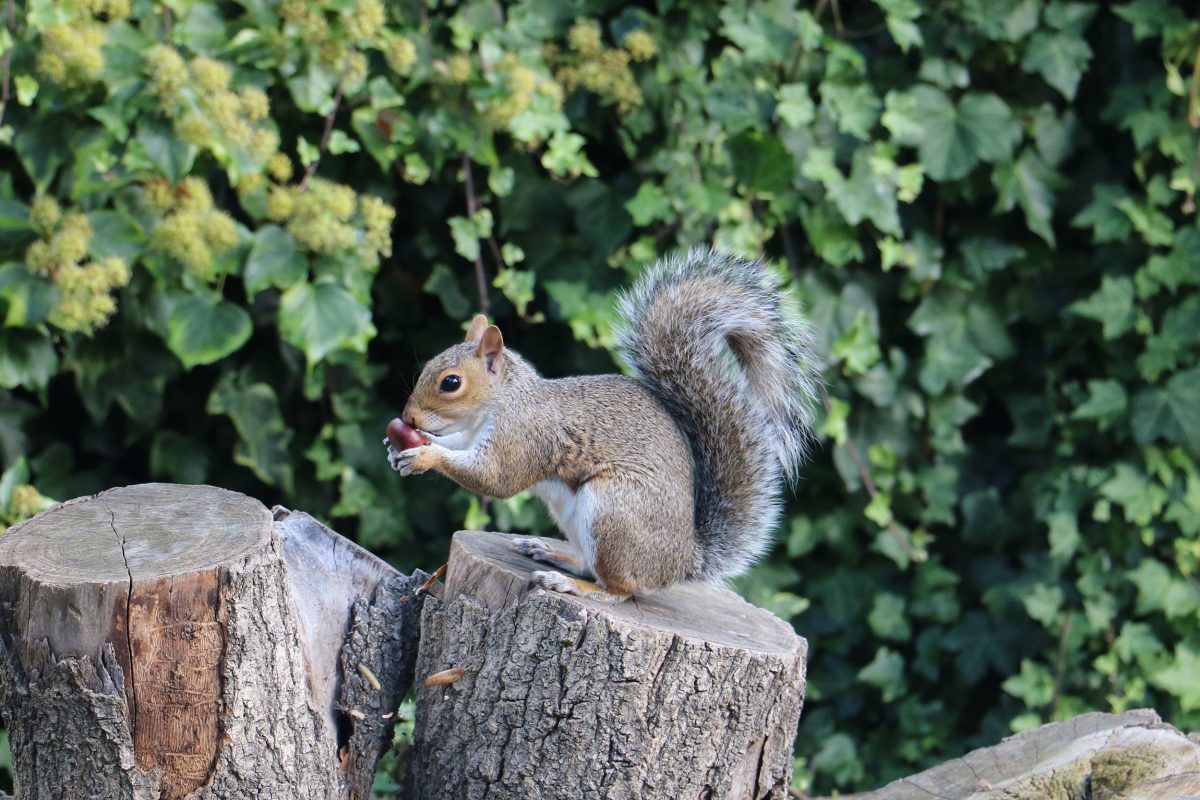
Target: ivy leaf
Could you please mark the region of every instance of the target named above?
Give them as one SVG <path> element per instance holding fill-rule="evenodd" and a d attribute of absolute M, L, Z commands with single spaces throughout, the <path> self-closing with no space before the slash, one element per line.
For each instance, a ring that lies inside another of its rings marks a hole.
<path fill-rule="evenodd" d="M 1075 33 L 1038 31 L 1030 37 L 1020 66 L 1027 72 L 1041 74 L 1047 82 L 1056 89 L 1068 100 L 1072 100 L 1075 96 L 1080 78 L 1092 55 L 1092 51 L 1084 38 Z"/>
<path fill-rule="evenodd" d="M 812 757 L 811 765 L 812 769 L 829 775 L 840 785 L 849 785 L 862 780 L 864 773 L 864 768 L 853 739 L 845 733 L 835 733 L 824 738 L 817 753 Z"/>
<path fill-rule="evenodd" d="M 1050 554 L 1054 558 L 1064 562 L 1070 560 L 1075 554 L 1083 542 L 1079 531 L 1078 522 L 1074 513 L 1060 511 L 1051 514 L 1047 520 L 1049 531 Z"/>
<path fill-rule="evenodd" d="M 514 306 L 519 316 L 526 316 L 527 306 L 534 300 L 535 274 L 530 270 L 519 270 L 508 268 L 500 271 L 492 282 Z"/>
<path fill-rule="evenodd" d="M 886 647 L 879 647 L 873 660 L 859 671 L 857 677 L 862 681 L 879 689 L 882 693 L 884 702 L 891 702 L 907 693 L 907 683 L 904 676 L 904 659 L 900 654 Z"/>
<path fill-rule="evenodd" d="M 887 97 L 887 108 L 882 121 L 898 142 L 917 146 L 921 160 L 930 176 L 936 180 L 953 180 L 964 177 L 981 160 L 988 162 L 1002 162 L 1010 158 L 1021 137 L 1021 128 L 1005 102 L 993 93 L 967 93 L 956 107 L 943 90 L 925 85 L 903 94 L 891 92 Z"/>
<path fill-rule="evenodd" d="M 57 373 L 59 362 L 58 356 L 49 338 L 41 333 L 33 330 L 8 328 L 0 330 L 0 387 L 11 389 L 22 387 L 44 390 L 52 377 Z"/>
<path fill-rule="evenodd" d="M 151 121 L 143 121 L 139 125 L 132 149 L 133 155 L 143 157 L 156 171 L 174 184 L 190 171 L 197 154 L 197 148 L 176 137 L 167 125 Z"/>
<path fill-rule="evenodd" d="M 449 218 L 448 223 L 456 252 L 465 259 L 472 262 L 479 258 L 480 252 L 479 231 L 474 219 L 461 216 L 457 216 Z"/>
<path fill-rule="evenodd" d="M 644 226 L 656 220 L 668 219 L 672 212 L 672 206 L 669 198 L 662 188 L 652 183 L 643 183 L 634 197 L 625 203 L 625 207 L 631 216 L 635 225 Z"/>
<path fill-rule="evenodd" d="M 306 71 L 296 74 L 287 80 L 287 86 L 296 105 L 301 111 L 325 115 L 333 108 L 333 96 L 337 83 L 337 77 L 333 71 L 324 67 L 316 60 L 310 60 Z"/>
<path fill-rule="evenodd" d="M 774 193 L 780 192 L 790 187 L 795 168 L 792 156 L 777 138 L 752 131 L 747 131 L 731 139 L 727 145 L 737 181 L 743 186 L 763 192 Z"/>
<path fill-rule="evenodd" d="M 815 107 L 806 84 L 799 83 L 782 85 L 779 90 L 778 103 L 776 107 L 776 114 L 789 126 L 793 128 L 801 128 L 811 123 L 815 118 Z"/>
<path fill-rule="evenodd" d="M 28 221 L 30 209 L 28 205 L 0 196 L 0 246 L 7 247 L 19 247 L 32 241 L 36 236 Z"/>
<path fill-rule="evenodd" d="M 186 368 L 213 363 L 241 348 L 249 338 L 253 329 L 249 313 L 242 307 L 209 294 L 183 296 L 175 305 L 168 324 L 167 344 L 183 363 Z"/>
<path fill-rule="evenodd" d="M 1179 699 L 1180 707 L 1186 712 L 1200 711 L 1200 653 L 1187 644 L 1180 644 L 1176 646 L 1174 659 L 1166 666 L 1150 675 L 1150 683 L 1169 692 Z"/>
<path fill-rule="evenodd" d="M 69 127 L 64 127 L 61 119 L 48 116 L 33 124 L 20 126 L 21 132 L 17 134 L 13 140 L 13 145 L 24 169 L 33 181 L 38 191 L 43 191 L 49 186 L 71 150 L 66 140 L 66 131 Z"/>
<path fill-rule="evenodd" d="M 0 396 L 0 463 L 9 464 L 26 452 L 26 432 L 29 420 L 36 417 L 36 408 L 31 404 L 15 398 L 9 393 L 5 393 Z"/>
<path fill-rule="evenodd" d="M 1140 41 L 1158 35 L 1163 31 L 1178 28 L 1184 25 L 1186 20 L 1183 10 L 1171 0 L 1134 0 L 1127 3 L 1113 7 L 1114 13 L 1132 25 L 1135 38 Z"/>
<path fill-rule="evenodd" d="M 1074 411 L 1071 416 L 1076 419 L 1095 419 L 1101 421 L 1101 428 L 1105 427 L 1125 412 L 1128 405 L 1127 393 L 1121 384 L 1113 380 L 1088 380 L 1089 398 Z"/>
<path fill-rule="evenodd" d="M 423 286 L 423 290 L 438 297 L 447 316 L 457 320 L 465 319 L 471 309 L 471 303 L 463 293 L 455 276 L 448 266 L 439 263 L 435 265 L 429 277 Z"/>
<path fill-rule="evenodd" d="M 1051 168 L 1032 149 L 1026 149 L 1016 161 L 997 165 L 993 174 L 993 182 L 999 193 L 996 209 L 1000 211 L 1010 211 L 1016 203 L 1021 206 L 1028 228 L 1053 247 L 1056 241 L 1050 222 L 1055 200 L 1053 190 L 1060 181 L 1058 174 Z"/>
<path fill-rule="evenodd" d="M 153 477 L 186 484 L 200 484 L 205 482 L 209 469 L 210 455 L 205 443 L 170 430 L 160 430 L 152 439 L 149 456 L 149 471 Z"/>
<path fill-rule="evenodd" d="M 1127 241 L 1132 230 L 1132 225 L 1127 214 L 1123 213 L 1118 206 L 1120 201 L 1128 196 L 1126 191 L 1118 185 L 1109 183 L 1100 183 L 1092 188 L 1092 200 L 1070 221 L 1073 227 L 1083 228 L 1088 227 L 1092 228 L 1094 242 L 1098 243 Z"/>
<path fill-rule="evenodd" d="M 266 225 L 256 231 L 244 268 L 243 277 L 247 292 L 252 295 L 269 287 L 288 289 L 306 277 L 309 270 L 307 257 L 300 251 L 294 238 L 280 226 Z"/>
<path fill-rule="evenodd" d="M 846 374 L 862 374 L 882 358 L 875 333 L 872 329 L 866 313 L 860 310 L 852 326 L 835 341 L 831 353 L 833 359 L 843 361 Z"/>
<path fill-rule="evenodd" d="M 89 252 L 93 257 L 100 258 L 111 256 L 118 256 L 127 263 L 133 263 L 145 248 L 148 239 L 140 226 L 121 213 L 107 210 L 97 210 L 88 213 L 88 219 L 93 229 L 93 236 L 89 246 Z"/>
<path fill-rule="evenodd" d="M 868 83 L 855 83 L 851 84 L 832 81 L 827 81 L 821 84 L 820 91 L 822 97 L 841 131 L 864 141 L 871 140 L 871 133 L 880 114 L 880 102 L 876 94 Z"/>
<path fill-rule="evenodd" d="M 1183 285 L 1200 285 L 1200 259 L 1196 259 L 1196 253 L 1200 252 L 1200 228 L 1188 227 L 1172 235 L 1175 244 L 1169 254 L 1153 254 L 1137 275 L 1140 290 L 1147 280 L 1174 293 Z M 1149 296 L 1148 292 L 1139 292 L 1143 296 Z"/>
<path fill-rule="evenodd" d="M 287 290 L 282 296 L 279 311 L 279 331 L 285 339 L 305 353 L 310 367 L 319 362 L 332 350 L 344 348 L 362 352 L 375 333 L 370 310 L 356 300 L 348 290 L 338 283 L 326 281 L 315 284 L 300 283 Z"/>
<path fill-rule="evenodd" d="M 1151 559 L 1146 559 L 1141 562 L 1136 569 L 1130 570 L 1125 574 L 1138 588 L 1137 612 L 1143 614 L 1160 610 L 1169 618 L 1180 619 L 1192 615 L 1200 606 L 1200 592 L 1186 580 L 1172 574 L 1170 570 L 1161 562 Z"/>
<path fill-rule="evenodd" d="M 887 175 L 885 170 L 877 169 L 879 159 L 866 147 L 858 149 L 854 156 L 849 180 L 832 179 L 829 194 L 848 223 L 856 225 L 868 218 L 884 233 L 898 235 L 902 234 L 898 210 L 895 181 Z"/>
<path fill-rule="evenodd" d="M 1145 473 L 1126 463 L 1119 463 L 1112 478 L 1100 486 L 1099 491 L 1102 496 L 1121 506 L 1126 519 L 1135 525 L 1144 526 L 1160 513 L 1167 499 L 1166 491 L 1161 485 L 1151 480 Z"/>
<path fill-rule="evenodd" d="M 239 437 L 234 454 L 235 462 L 250 469 L 266 483 L 291 492 L 293 481 L 292 460 L 287 449 L 293 437 L 293 431 L 285 424 L 274 389 L 265 382 L 252 383 L 231 372 L 226 372 L 214 388 L 208 400 L 207 413 L 228 415 Z"/>
<path fill-rule="evenodd" d="M 963 387 L 980 377 L 994 362 L 970 341 L 964 325 L 954 327 L 948 335 L 932 337 L 926 340 L 925 356 L 918 374 L 918 382 L 931 396 L 940 394 L 949 386 Z"/>
<path fill-rule="evenodd" d="M 1113 277 L 1106 274 L 1102 279 L 1100 288 L 1086 299 L 1077 301 L 1069 306 L 1069 310 L 1078 315 L 1101 322 L 1103 326 L 1103 335 L 1106 340 L 1112 340 L 1132 329 L 1136 316 L 1133 281 L 1126 277 Z"/>
<path fill-rule="evenodd" d="M 1142 390 L 1135 395 L 1132 405 L 1131 422 L 1135 440 L 1140 444 L 1147 444 L 1161 437 L 1167 440 L 1181 444 L 1194 454 L 1200 454 L 1200 367 L 1175 374 L 1163 387 L 1150 387 Z"/>
<path fill-rule="evenodd" d="M 963 264 L 969 275 L 976 280 L 984 280 L 988 273 L 1003 270 L 1026 254 L 1024 249 L 1017 245 L 989 237 L 972 237 L 962 241 L 960 248 Z"/>
<path fill-rule="evenodd" d="M 56 292 L 51 282 L 33 275 L 22 264 L 11 262 L 0 266 L 0 299 L 6 307 L 4 325 L 12 327 L 32 327 L 44 322 L 55 301 Z"/>
<path fill-rule="evenodd" d="M 911 638 L 911 626 L 906 616 L 906 603 L 903 597 L 891 592 L 884 591 L 876 594 L 872 609 L 867 618 L 868 623 L 872 631 L 881 638 L 896 641 L 906 641 Z"/>
<path fill-rule="evenodd" d="M 824 204 L 817 204 L 800 210 L 801 221 L 810 244 L 824 261 L 838 267 L 862 258 L 863 252 L 854 228 L 850 226 L 834 211 Z"/>
<path fill-rule="evenodd" d="M 749 60 L 762 63 L 780 62 L 787 57 L 797 35 L 783 23 L 783 18 L 774 15 L 758 13 L 730 4 L 721 10 L 719 16 L 722 23 L 721 33 L 743 51 Z"/>
<path fill-rule="evenodd" d="M 915 0 L 875 0 L 876 4 L 880 6 L 886 13 L 886 24 L 893 39 L 903 52 L 907 52 L 912 47 L 920 47 L 924 42 L 920 27 L 914 22 L 920 15 L 922 6 Z"/>
<path fill-rule="evenodd" d="M 1052 28 L 1079 36 L 1083 34 L 1086 27 L 1099 9 L 1095 4 L 1087 2 L 1064 2 L 1060 0 L 1055 0 L 1046 6 L 1044 17 L 1046 24 Z"/>
<path fill-rule="evenodd" d="M 1055 682 L 1049 669 L 1028 659 L 1023 659 L 1019 674 L 1011 676 L 1001 684 L 1004 691 L 1022 700 L 1028 707 L 1037 708 L 1048 704 L 1053 700 Z"/>

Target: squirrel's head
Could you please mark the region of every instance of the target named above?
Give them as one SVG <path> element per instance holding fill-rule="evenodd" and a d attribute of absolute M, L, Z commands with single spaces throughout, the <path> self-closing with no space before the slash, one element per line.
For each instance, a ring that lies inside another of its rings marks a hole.
<path fill-rule="evenodd" d="M 504 378 L 506 366 L 503 338 L 498 327 L 488 324 L 486 316 L 479 314 L 472 320 L 463 343 L 451 347 L 436 356 L 425 365 L 402 413 L 402 418 L 410 425 L 436 437 L 457 433 L 472 427 L 481 407 L 495 396 L 499 382 Z"/>

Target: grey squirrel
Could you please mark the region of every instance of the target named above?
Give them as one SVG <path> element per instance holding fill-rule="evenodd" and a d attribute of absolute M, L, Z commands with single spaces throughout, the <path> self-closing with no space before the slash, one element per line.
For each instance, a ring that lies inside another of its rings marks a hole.
<path fill-rule="evenodd" d="M 812 409 L 817 378 L 810 333 L 763 264 L 697 248 L 681 256 L 666 257 L 644 274 L 620 300 L 619 350 L 636 377 L 601 375 L 545 379 L 521 356 L 505 347 L 499 329 L 477 314 L 462 341 L 427 362 L 403 411 L 402 420 L 423 433 L 429 444 L 398 450 L 386 440 L 390 464 L 404 476 L 435 470 L 473 492 L 505 499 L 527 488 L 544 501 L 558 526 L 581 556 L 577 559 L 537 538 L 515 537 L 514 546 L 525 555 L 563 571 L 538 571 L 534 580 L 548 589 L 618 602 L 640 588 L 655 588 L 691 579 L 718 581 L 744 573 L 764 553 L 780 515 L 782 478 L 794 479 L 811 437 Z"/>

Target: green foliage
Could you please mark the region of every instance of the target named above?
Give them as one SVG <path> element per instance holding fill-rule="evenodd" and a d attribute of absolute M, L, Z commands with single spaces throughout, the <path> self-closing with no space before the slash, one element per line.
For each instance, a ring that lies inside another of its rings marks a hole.
<path fill-rule="evenodd" d="M 145 479 L 214 483 L 319 514 L 405 568 L 440 564 L 449 531 L 461 524 L 547 531 L 547 516 L 529 497 L 484 503 L 434 477 L 401 481 L 387 468 L 380 439 L 424 358 L 456 339 L 484 298 L 510 343 L 551 375 L 612 370 L 612 294 L 658 254 L 701 243 L 773 258 L 809 311 L 826 364 L 828 411 L 777 551 L 744 584 L 748 596 L 789 618 L 810 641 L 809 697 L 798 741 L 798 783 L 822 791 L 872 786 L 1026 727 L 1086 710 L 1153 706 L 1184 729 L 1200 726 L 1200 299 L 1200 231 L 1196 216 L 1199 20 L 1188 4 L 1135 0 L 1110 6 L 1065 0 L 880 0 L 876 3 L 674 0 L 630 8 L 603 0 L 238 2 L 18 1 L 0 44 L 0 77 L 6 85 L 0 140 L 0 518 L 13 523 L 55 499 Z"/>

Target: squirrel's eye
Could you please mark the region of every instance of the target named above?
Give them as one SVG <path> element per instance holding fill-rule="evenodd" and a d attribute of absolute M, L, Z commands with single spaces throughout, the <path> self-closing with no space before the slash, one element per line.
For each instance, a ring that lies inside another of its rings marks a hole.
<path fill-rule="evenodd" d="M 440 392 L 445 393 L 451 393 L 456 391 L 461 387 L 462 383 L 460 376 L 452 374 L 443 378 L 439 387 Z"/>

